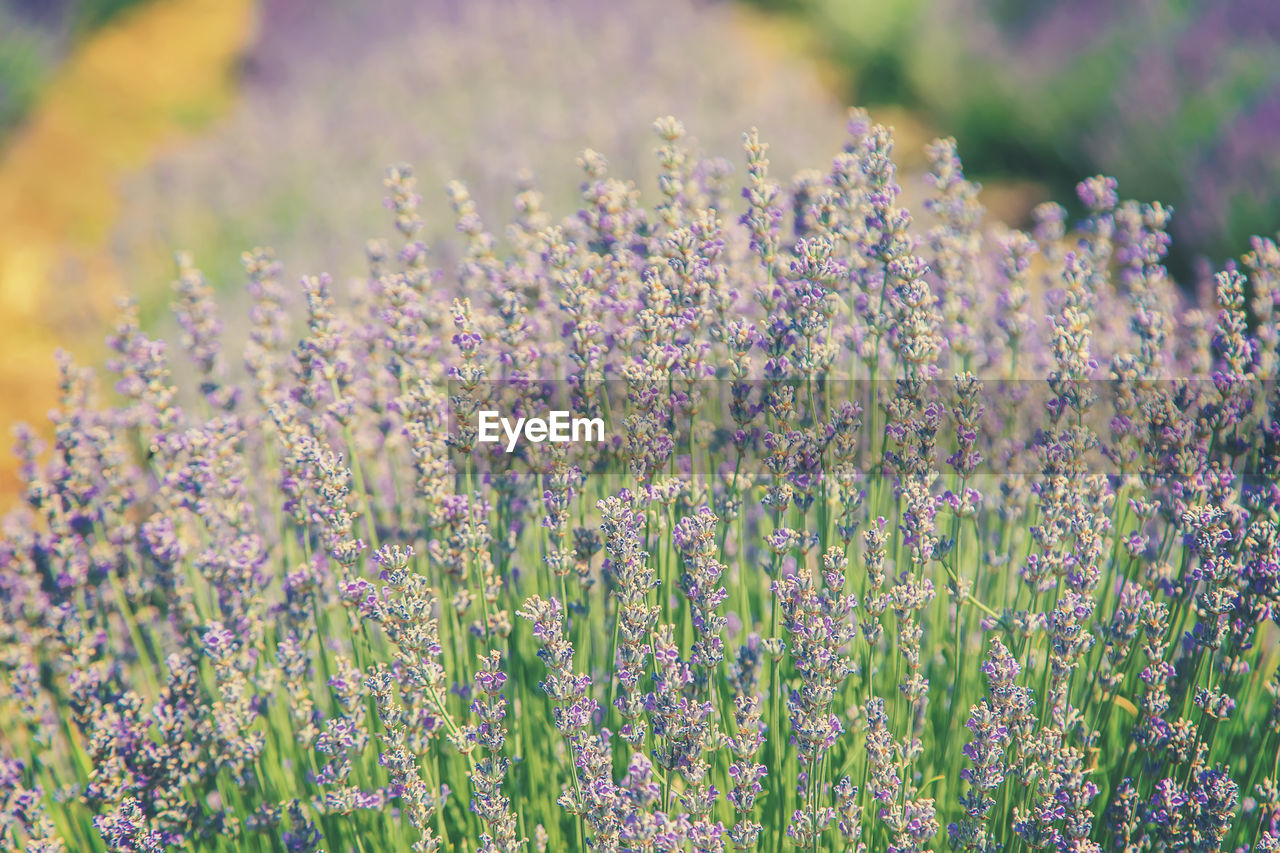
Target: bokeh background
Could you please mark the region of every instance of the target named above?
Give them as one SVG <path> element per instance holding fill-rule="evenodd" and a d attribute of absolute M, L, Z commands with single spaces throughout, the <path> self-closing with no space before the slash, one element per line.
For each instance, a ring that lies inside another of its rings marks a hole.
<path fill-rule="evenodd" d="M 361 272 L 364 239 L 387 233 L 380 181 L 386 165 L 406 160 L 417 167 L 431 242 L 441 242 L 454 228 L 443 184 L 454 177 L 467 183 L 489 224 L 500 232 L 519 182 L 532 175 L 555 216 L 573 209 L 581 173 L 574 160 L 586 146 L 606 154 L 613 170 L 653 192 L 652 119 L 668 113 L 682 118 L 703 151 L 738 161 L 740 134 L 759 126 L 779 177 L 826 164 L 840 143 L 846 105 L 860 104 L 897 129 L 899 158 L 908 173 L 922 163 L 921 147 L 933 135 L 954 135 L 991 217 L 1022 225 L 1033 205 L 1049 197 L 1069 202 L 1075 180 L 1101 171 L 1118 177 L 1124 197 L 1170 202 L 1176 208 L 1172 270 L 1189 287 L 1201 257 L 1219 262 L 1245 249 L 1249 235 L 1280 228 L 1280 3 L 1268 0 L 700 0 L 0 0 L 0 440 L 21 420 L 41 425 L 56 396 L 55 348 L 97 363 L 118 295 L 137 297 L 147 324 L 164 329 L 175 249 L 189 250 L 235 312 L 242 250 L 273 245 L 291 277 L 328 270 L 340 280 Z M 0 504 L 13 492 L 13 467 L 0 462 Z"/>

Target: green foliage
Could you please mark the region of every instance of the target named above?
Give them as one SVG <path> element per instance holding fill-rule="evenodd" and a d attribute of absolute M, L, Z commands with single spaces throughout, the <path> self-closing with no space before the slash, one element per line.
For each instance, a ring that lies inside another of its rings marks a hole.
<path fill-rule="evenodd" d="M 1280 135 L 1271 102 L 1280 92 L 1280 55 L 1267 31 L 1277 25 L 1243 2 L 1165 2 L 1138 6 L 1083 3 L 1068 16 L 1055 4 L 1039 2 L 928 0 L 882 3 L 871 0 L 799 0 L 778 6 L 809 20 L 821 48 L 847 71 L 850 100 L 863 103 L 894 103 L 920 110 L 933 124 L 955 135 L 974 174 L 1030 178 L 1047 183 L 1054 194 L 1065 195 L 1076 175 L 1100 170 L 1115 175 L 1127 192 L 1139 198 L 1164 198 L 1180 213 L 1174 224 L 1184 254 L 1173 261 L 1182 270 L 1191 254 L 1207 253 L 1219 258 L 1244 250 L 1247 238 L 1275 221 L 1280 202 L 1258 196 L 1259 181 L 1280 179 L 1280 159 L 1266 154 Z"/>
<path fill-rule="evenodd" d="M 46 76 L 51 62 L 49 42 L 39 33 L 21 25 L 0 9 L 0 143 L 8 131 L 16 124 L 29 108 Z"/>

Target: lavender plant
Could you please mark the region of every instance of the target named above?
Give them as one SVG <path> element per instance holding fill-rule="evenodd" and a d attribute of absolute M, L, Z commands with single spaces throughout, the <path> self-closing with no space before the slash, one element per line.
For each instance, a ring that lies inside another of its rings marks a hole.
<path fill-rule="evenodd" d="M 151 338 L 127 304 L 111 341 L 114 394 L 97 389 L 93 372 L 64 359 L 51 447 L 18 433 L 26 506 L 6 516 L 0 551 L 0 840 L 6 849 L 51 851 L 270 850 L 934 851 L 1275 850 L 1280 846 L 1280 647 L 1277 643 L 1280 399 L 1273 381 L 1280 252 L 1269 238 L 1218 273 L 1211 306 L 1179 298 L 1164 269 L 1169 209 L 1121 199 L 1113 180 L 1081 182 L 1082 222 L 1043 205 L 1034 235 L 988 226 L 952 141 L 932 143 L 924 220 L 904 209 L 890 131 L 856 109 L 829 169 L 780 184 L 758 132 L 744 134 L 744 203 L 732 204 L 726 161 L 701 158 L 672 117 L 655 123 L 659 186 L 652 207 L 594 151 L 582 154 L 581 209 L 555 222 L 531 183 L 519 188 L 507 241 L 499 241 L 462 184 L 447 187 L 462 242 L 450 267 L 434 269 L 412 168 L 388 172 L 389 233 L 364 245 L 368 271 L 343 298 L 325 274 L 288 287 L 270 250 L 245 253 L 248 339 L 236 368 L 211 286 L 184 254 L 175 285 L 178 347 Z M 530 421 L 557 410 L 602 422 L 602 435 L 557 442 Z M 511 442 L 489 440 L 485 412 L 523 421 Z"/>
<path fill-rule="evenodd" d="M 617 172 L 599 189 L 625 195 L 626 178 L 647 188 L 657 178 L 661 164 L 649 153 L 642 129 L 661 111 L 700 118 L 696 133 L 709 150 L 730 152 L 745 125 L 756 124 L 782 146 L 788 170 L 824 156 L 839 141 L 841 106 L 806 63 L 753 48 L 732 7 L 684 0 L 614 0 L 606 7 L 590 0 L 467 0 L 372 0 L 358 9 L 340 0 L 272 0 L 261 4 L 261 33 L 247 58 L 238 107 L 221 127 L 174 148 L 125 182 L 126 204 L 112 238 L 122 270 L 144 297 L 164 290 L 174 244 L 200 255 L 205 272 L 216 282 L 235 282 L 238 253 L 251 241 L 268 241 L 293 278 L 321 267 L 341 281 L 362 271 L 362 256 L 342 248 L 353 227 L 374 234 L 384 221 L 380 195 L 367 189 L 389 163 L 408 159 L 430 189 L 465 174 L 469 193 L 483 209 L 500 209 L 530 169 L 541 182 L 525 199 L 532 219 L 576 205 L 579 194 L 575 157 L 587 146 L 607 155 Z M 423 236 L 441 253 L 436 262 L 452 268 L 452 218 L 447 204 L 422 205 Z M 711 178 L 723 164 L 712 160 L 702 166 Z M 500 243 L 508 235 L 501 226 L 491 232 Z M 326 57 L 344 56 L 340 67 Z"/>

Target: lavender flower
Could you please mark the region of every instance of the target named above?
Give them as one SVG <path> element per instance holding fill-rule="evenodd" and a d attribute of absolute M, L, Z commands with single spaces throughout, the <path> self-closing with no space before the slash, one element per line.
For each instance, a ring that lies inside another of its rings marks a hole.
<path fill-rule="evenodd" d="M 775 182 L 758 134 L 747 134 L 744 203 L 730 199 L 727 163 L 704 157 L 680 122 L 659 119 L 655 205 L 593 150 L 581 153 L 578 210 L 559 217 L 527 174 L 519 176 L 505 239 L 481 218 L 481 195 L 449 184 L 457 245 L 429 245 L 428 211 L 409 167 L 388 172 L 389 237 L 364 242 L 365 272 L 345 290 L 308 275 L 296 348 L 279 265 L 265 248 L 245 257 L 251 300 L 243 377 L 228 369 L 210 284 L 184 260 L 174 310 L 196 375 L 188 379 L 127 306 L 110 343 L 118 398 L 100 401 L 91 372 L 62 355 L 50 442 L 17 434 L 24 503 L 0 528 L 0 846 L 33 850 L 391 849 L 806 850 L 1176 850 L 1273 849 L 1280 834 L 1275 779 L 1280 707 L 1268 644 L 1280 589 L 1280 397 L 1266 377 L 1276 358 L 1276 249 L 1268 240 L 1205 280 L 1199 308 L 1171 299 L 1167 208 L 1126 200 L 1105 176 L 1081 183 L 1082 221 L 1051 203 L 1036 211 L 1035 236 L 983 229 L 975 192 L 949 140 L 929 147 L 932 221 L 922 234 L 904 205 L 916 176 L 897 172 L 890 131 L 853 110 L 844 147 L 825 168 Z M 609 423 L 603 441 L 559 441 L 552 433 L 561 404 Z M 479 411 L 526 419 L 513 446 L 481 440 Z"/>

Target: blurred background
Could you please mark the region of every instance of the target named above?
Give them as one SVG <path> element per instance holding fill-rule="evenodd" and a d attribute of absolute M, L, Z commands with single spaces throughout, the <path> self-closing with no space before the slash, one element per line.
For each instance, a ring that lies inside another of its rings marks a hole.
<path fill-rule="evenodd" d="M 992 216 L 1022 225 L 1033 205 L 1049 197 L 1068 202 L 1078 178 L 1103 171 L 1119 178 L 1122 196 L 1171 203 L 1176 207 L 1174 273 L 1185 282 L 1201 257 L 1220 262 L 1280 225 L 1280 2 L 1258 0 L 693 0 L 0 0 L 0 445 L 18 420 L 40 425 L 57 398 L 53 351 L 62 346 L 90 363 L 99 361 L 118 295 L 139 298 L 145 322 L 163 330 L 175 249 L 189 250 L 235 312 L 242 287 L 240 252 L 261 244 L 275 247 L 289 278 L 327 270 L 340 281 L 362 270 L 364 240 L 389 232 L 380 180 L 387 164 L 414 163 L 433 243 L 454 229 L 443 183 L 456 177 L 468 184 L 490 228 L 503 230 L 521 174 L 531 174 L 556 217 L 573 209 L 581 176 L 574 158 L 587 146 L 606 154 L 613 172 L 653 191 L 652 119 L 670 113 L 682 119 L 702 152 L 726 157 L 740 170 L 740 135 L 754 125 L 770 143 L 775 176 L 785 182 L 800 168 L 823 168 L 840 145 L 846 105 L 858 104 L 898 130 L 898 154 L 910 184 L 931 136 L 952 134 Z M 12 494 L 14 475 L 6 453 L 0 467 L 0 494 Z"/>

